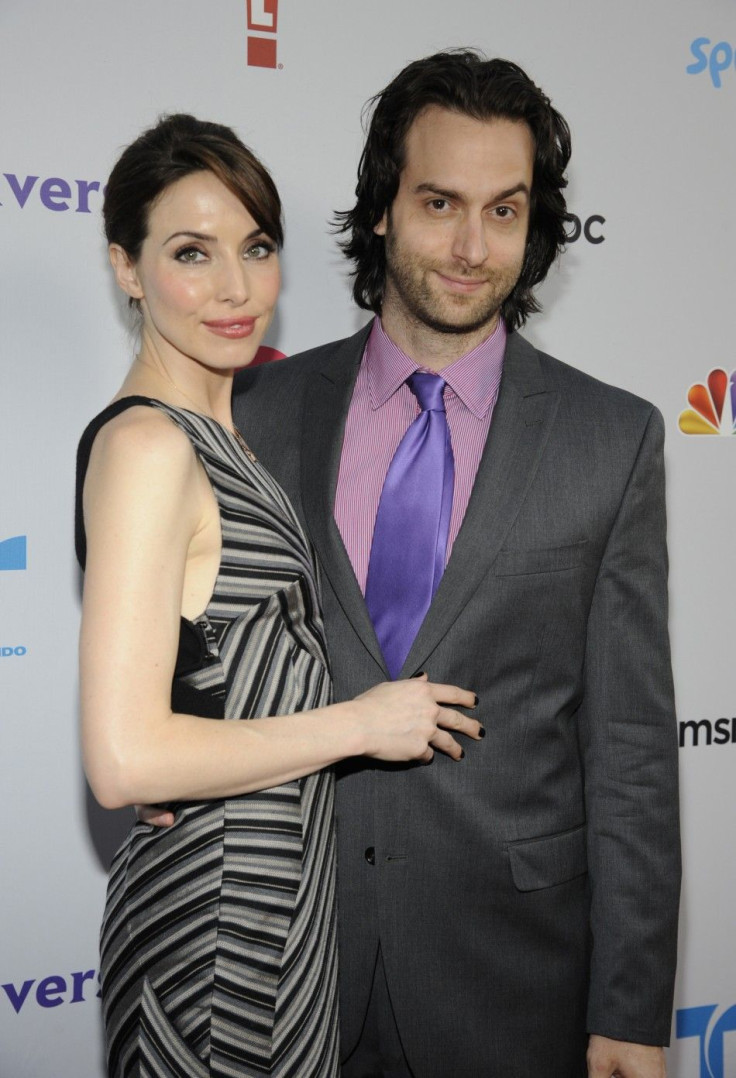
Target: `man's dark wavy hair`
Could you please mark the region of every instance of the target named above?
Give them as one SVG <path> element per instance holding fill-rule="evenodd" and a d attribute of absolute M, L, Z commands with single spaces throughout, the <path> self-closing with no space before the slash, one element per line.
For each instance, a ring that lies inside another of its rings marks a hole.
<path fill-rule="evenodd" d="M 372 112 L 365 145 L 359 164 L 355 207 L 336 214 L 336 228 L 348 237 L 340 243 L 345 255 L 353 262 L 353 296 L 359 307 L 381 314 L 385 284 L 385 240 L 373 230 L 394 201 L 405 160 L 405 138 L 413 122 L 424 109 L 434 105 L 480 120 L 504 119 L 525 122 L 533 134 L 535 150 L 528 236 L 521 275 L 514 289 L 502 306 L 502 314 L 509 330 L 523 326 L 528 316 L 541 309 L 532 289 L 542 281 L 566 241 L 566 226 L 571 220 L 562 191 L 566 185 L 565 170 L 570 159 L 571 141 L 568 124 L 518 65 L 503 59 L 487 59 L 477 50 L 447 50 L 411 63 L 368 103 L 367 110 Z"/>

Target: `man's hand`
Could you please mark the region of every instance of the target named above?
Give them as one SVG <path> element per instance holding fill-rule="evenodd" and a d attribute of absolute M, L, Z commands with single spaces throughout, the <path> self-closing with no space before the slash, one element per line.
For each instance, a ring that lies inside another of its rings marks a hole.
<path fill-rule="evenodd" d="M 590 1035 L 587 1054 L 588 1078 L 666 1078 L 666 1066 L 663 1048 L 610 1039 L 599 1035 Z"/>
<path fill-rule="evenodd" d="M 136 816 L 139 821 L 143 823 L 160 827 L 166 827 L 171 826 L 174 822 L 174 815 L 171 811 L 163 810 L 160 806 L 143 804 L 137 804 L 135 807 Z"/>

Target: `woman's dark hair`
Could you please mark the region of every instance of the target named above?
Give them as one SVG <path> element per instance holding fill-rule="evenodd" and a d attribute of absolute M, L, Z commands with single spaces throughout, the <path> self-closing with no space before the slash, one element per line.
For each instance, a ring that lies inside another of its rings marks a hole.
<path fill-rule="evenodd" d="M 280 247 L 284 244 L 280 198 L 269 172 L 228 126 L 199 120 L 189 114 L 174 114 L 163 117 L 125 149 L 112 170 L 106 189 L 103 207 L 105 232 L 108 243 L 120 244 L 133 262 L 138 260 L 148 229 L 148 216 L 153 203 L 173 183 L 193 173 L 210 171 L 238 198 L 264 233 Z"/>
<path fill-rule="evenodd" d="M 541 309 L 531 290 L 542 281 L 566 241 L 565 225 L 571 221 L 562 192 L 567 183 L 564 173 L 571 156 L 570 128 L 548 99 L 517 64 L 501 59 L 489 60 L 474 50 L 448 50 L 411 63 L 367 104 L 373 110 L 359 167 L 355 207 L 336 214 L 336 228 L 348 236 L 341 244 L 345 255 L 354 262 L 353 296 L 360 307 L 380 313 L 385 289 L 385 239 L 373 230 L 390 208 L 396 195 L 405 159 L 405 136 L 418 115 L 429 106 L 437 106 L 480 120 L 504 119 L 525 122 L 532 132 L 535 149 L 529 227 L 522 272 L 514 289 L 502 306 L 502 314 L 509 330 L 522 326 L 530 314 Z"/>

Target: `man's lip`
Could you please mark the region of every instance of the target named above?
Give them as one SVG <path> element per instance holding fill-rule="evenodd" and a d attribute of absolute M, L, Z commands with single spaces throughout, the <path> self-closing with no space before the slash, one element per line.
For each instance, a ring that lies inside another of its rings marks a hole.
<path fill-rule="evenodd" d="M 443 282 L 450 288 L 460 293 L 474 291 L 487 282 L 487 278 L 477 278 L 455 277 L 445 274 L 440 271 L 436 271 Z"/>

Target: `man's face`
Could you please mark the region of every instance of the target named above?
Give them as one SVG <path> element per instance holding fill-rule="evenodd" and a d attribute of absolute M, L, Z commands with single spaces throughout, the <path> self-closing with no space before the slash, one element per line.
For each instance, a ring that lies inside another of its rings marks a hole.
<path fill-rule="evenodd" d="M 513 289 L 521 271 L 528 228 L 534 152 L 533 138 L 527 124 L 500 119 L 482 121 L 433 105 L 419 114 L 406 135 L 405 163 L 395 201 L 374 230 L 385 237 L 387 275 L 383 309 L 384 319 L 401 320 L 409 329 L 423 327 L 439 334 L 487 335 L 495 326 L 502 303 Z"/>

